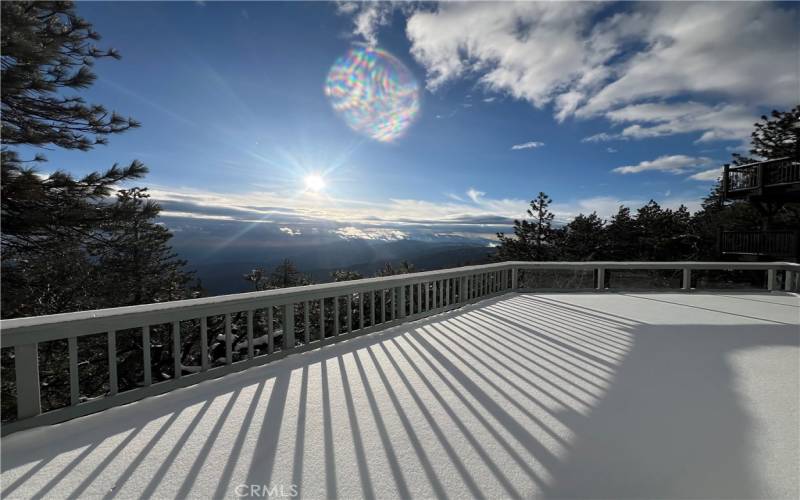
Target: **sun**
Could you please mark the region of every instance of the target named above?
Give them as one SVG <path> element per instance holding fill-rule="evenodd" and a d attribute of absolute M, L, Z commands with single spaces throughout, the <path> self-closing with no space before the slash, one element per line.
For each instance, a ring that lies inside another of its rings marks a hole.
<path fill-rule="evenodd" d="M 322 191 L 325 187 L 326 183 L 324 178 L 318 174 L 310 174 L 304 177 L 304 183 L 307 191 L 314 192 L 316 193 Z"/>

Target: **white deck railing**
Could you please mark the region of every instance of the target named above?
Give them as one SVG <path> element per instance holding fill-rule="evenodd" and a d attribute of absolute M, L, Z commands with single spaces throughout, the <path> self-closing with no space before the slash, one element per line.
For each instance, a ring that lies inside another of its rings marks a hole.
<path fill-rule="evenodd" d="M 60 422 L 266 363 L 283 357 L 452 309 L 505 292 L 538 289 L 521 283 L 523 274 L 534 271 L 555 270 L 592 273 L 593 290 L 606 290 L 606 271 L 651 270 L 681 270 L 682 290 L 691 290 L 692 270 L 748 270 L 766 272 L 767 290 L 775 290 L 782 272 L 784 290 L 797 291 L 800 265 L 787 263 L 639 262 L 507 262 L 501 263 L 275 290 L 63 314 L 0 321 L 0 340 L 3 348 L 13 348 L 16 380 L 17 420 L 2 425 L 2 435 L 35 426 Z M 40 388 L 39 343 L 66 339 L 68 345 L 70 406 L 42 413 Z M 78 363 L 78 337 L 103 332 L 107 338 L 109 380 L 107 395 L 81 402 Z M 144 375 L 140 385 L 124 392 L 118 391 L 117 334 L 132 334 L 130 330 L 141 330 Z M 150 333 L 151 325 L 171 324 L 173 371 L 172 379 L 154 383 L 151 371 Z M 182 363 L 181 323 L 192 320 L 200 323 L 200 365 L 188 375 Z M 221 366 L 211 366 L 208 349 L 208 318 L 224 316 L 225 357 Z M 235 362 L 231 315 L 246 316 L 246 355 Z M 257 310 L 266 314 L 267 349 L 263 355 L 256 355 L 254 348 L 254 316 Z M 274 349 L 274 338 L 282 336 L 282 350 Z M 276 326 L 273 314 L 277 309 L 281 324 Z M 340 314 L 342 303 L 348 304 L 342 318 Z M 332 324 L 332 332 L 326 332 L 326 323 Z"/>

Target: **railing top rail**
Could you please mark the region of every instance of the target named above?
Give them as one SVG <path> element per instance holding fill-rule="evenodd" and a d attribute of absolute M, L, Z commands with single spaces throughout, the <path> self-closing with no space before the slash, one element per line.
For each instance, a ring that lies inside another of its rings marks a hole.
<path fill-rule="evenodd" d="M 760 165 L 792 159 L 792 157 L 783 157 L 779 158 L 770 159 L 762 161 L 754 162 L 742 165 L 729 166 L 729 171 L 733 172 L 733 171 L 750 168 L 755 166 Z"/>
<path fill-rule="evenodd" d="M 27 335 L 35 333 L 43 338 L 63 338 L 67 335 L 79 335 L 131 328 L 201 317 L 262 308 L 389 288 L 492 271 L 511 269 L 591 270 L 601 268 L 609 270 L 642 269 L 657 270 L 672 269 L 719 270 L 783 270 L 800 272 L 800 264 L 784 262 L 751 263 L 733 262 L 631 262 L 597 261 L 565 262 L 527 262 L 515 261 L 440 270 L 280 289 L 114 308 L 4 320 L 0 321 L 0 338 L 4 347 L 11 346 L 30 341 Z"/>
<path fill-rule="evenodd" d="M 320 299 L 364 291 L 378 290 L 433 280 L 443 279 L 490 271 L 497 271 L 514 267 L 512 262 L 497 263 L 379 277 L 361 279 L 255 292 L 250 292 L 192 299 L 138 305 L 4 320 L 0 321 L 0 334 L 5 342 L 7 336 L 19 330 L 56 324 L 96 322 L 103 320 L 141 317 L 142 321 L 141 326 L 154 317 L 159 317 L 166 313 L 177 313 L 190 319 L 191 314 L 204 315 L 222 314 L 226 312 Z"/>

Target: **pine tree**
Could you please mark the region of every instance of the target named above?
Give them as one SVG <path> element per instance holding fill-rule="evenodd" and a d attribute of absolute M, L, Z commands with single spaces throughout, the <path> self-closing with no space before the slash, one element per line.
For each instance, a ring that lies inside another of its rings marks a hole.
<path fill-rule="evenodd" d="M 535 261 L 550 260 L 557 256 L 557 240 L 559 236 L 559 231 L 552 227 L 554 215 L 548 208 L 552 200 L 544 193 L 540 192 L 536 199 L 531 201 L 527 214 L 532 220 L 514 220 L 514 236 L 510 237 L 501 232 L 497 235 L 500 242 L 498 249 L 497 258 L 502 261 L 511 260 L 531 260 Z"/>
<path fill-rule="evenodd" d="M 119 191 L 115 201 L 110 199 L 114 190 L 127 181 L 142 179 L 148 168 L 136 161 L 78 178 L 60 170 L 41 176 L 32 165 L 46 160 L 41 154 L 23 160 L 14 148 L 21 146 L 87 151 L 98 144 L 105 144 L 109 136 L 139 126 L 136 121 L 105 109 L 102 105 L 88 103 L 73 93 L 90 86 L 96 78 L 91 68 L 97 58 L 120 58 L 114 50 L 101 50 L 93 44 L 100 38 L 88 22 L 77 15 L 72 2 L 2 2 L 0 45 L 2 53 L 1 93 L 2 101 L 2 153 L 0 157 L 2 228 L 2 317 L 7 318 L 68 312 L 176 299 L 194 295 L 194 290 L 186 286 L 192 278 L 168 247 L 169 232 L 154 221 L 159 207 L 148 199 L 144 189 L 134 188 Z M 69 390 L 65 389 L 66 352 L 57 342 L 40 344 L 39 353 L 54 370 L 42 374 L 44 406 L 69 404 Z M 81 379 L 81 391 L 102 391 L 107 380 L 106 337 L 86 336 L 89 372 Z M 138 365 L 121 370 L 120 390 L 137 382 L 136 374 L 141 372 L 141 356 L 130 354 L 139 347 L 135 335 L 120 335 L 117 353 L 122 364 L 138 359 Z M 157 327 L 151 338 L 157 378 L 162 366 L 172 366 L 170 355 L 159 343 Z M 6 364 L 4 357 L 2 411 L 4 419 L 11 412 Z"/>
<path fill-rule="evenodd" d="M 134 188 L 118 191 L 115 203 L 108 207 L 109 217 L 99 226 L 103 241 L 92 241 L 89 245 L 92 254 L 98 256 L 98 269 L 110 274 L 103 282 L 102 296 L 115 306 L 140 304 L 146 302 L 161 302 L 185 298 L 193 276 L 183 270 L 186 261 L 179 259 L 168 244 L 173 235 L 164 226 L 154 222 L 160 211 L 159 205 L 150 199 L 146 189 Z"/>
<path fill-rule="evenodd" d="M 612 216 L 606 227 L 606 235 L 608 242 L 608 248 L 607 255 L 610 260 L 629 261 L 641 259 L 639 239 L 641 235 L 639 226 L 631 213 L 630 207 L 620 206 L 617 213 Z"/>
<path fill-rule="evenodd" d="M 339 269 L 331 273 L 331 277 L 334 282 L 339 282 L 363 279 L 363 275 L 357 271 L 343 270 Z"/>
<path fill-rule="evenodd" d="M 184 262 L 176 259 L 168 247 L 169 231 L 154 223 L 159 207 L 147 199 L 146 190 L 135 188 L 120 191 L 115 201 L 109 200 L 114 189 L 122 183 L 143 178 L 148 169 L 136 160 L 126 167 L 115 165 L 104 172 L 95 172 L 78 179 L 60 170 L 41 176 L 31 164 L 45 160 L 40 154 L 28 162 L 20 159 L 13 146 L 50 146 L 87 151 L 97 144 L 106 144 L 108 136 L 138 126 L 134 120 L 123 118 L 99 105 L 85 103 L 80 97 L 62 94 L 91 86 L 95 78 L 91 67 L 97 58 L 120 58 L 114 50 L 100 50 L 93 43 L 100 38 L 88 22 L 77 15 L 72 2 L 3 2 L 2 7 L 2 203 L 2 315 L 6 317 L 56 313 L 184 298 L 194 293 L 185 287 L 192 277 L 182 270 Z"/>
<path fill-rule="evenodd" d="M 86 20 L 77 15 L 72 2 L 64 1 L 47 2 L 29 1 L 2 2 L 2 140 L 4 145 L 24 145 L 44 146 L 51 144 L 61 148 L 87 150 L 97 144 L 106 144 L 108 135 L 139 126 L 138 122 L 109 111 L 101 105 L 86 103 L 80 96 L 60 94 L 64 91 L 84 89 L 92 85 L 97 77 L 91 70 L 96 59 L 105 58 L 120 59 L 119 53 L 112 49 L 102 50 L 93 45 L 100 37 Z"/>
<path fill-rule="evenodd" d="M 605 222 L 593 211 L 589 216 L 580 214 L 564 227 L 563 237 L 560 242 L 562 259 L 573 261 L 592 260 L 603 259 L 607 250 Z"/>
<path fill-rule="evenodd" d="M 741 165 L 761 161 L 753 158 L 767 159 L 790 158 L 800 160 L 800 105 L 788 111 L 781 111 L 773 110 L 769 117 L 765 115 L 761 116 L 760 121 L 754 124 L 755 129 L 751 135 L 751 146 L 749 153 L 753 157 L 747 157 L 737 153 L 733 153 L 733 165 Z"/>

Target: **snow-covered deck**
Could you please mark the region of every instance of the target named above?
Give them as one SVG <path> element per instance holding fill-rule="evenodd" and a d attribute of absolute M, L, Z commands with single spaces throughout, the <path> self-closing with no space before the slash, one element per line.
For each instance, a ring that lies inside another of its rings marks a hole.
<path fill-rule="evenodd" d="M 796 295 L 777 293 L 609 293 L 511 294 L 365 336 L 67 422 L 10 434 L 2 440 L 2 497 L 174 497 L 299 496 L 304 498 L 411 497 L 678 497 L 797 498 L 800 461 L 800 301 Z"/>

